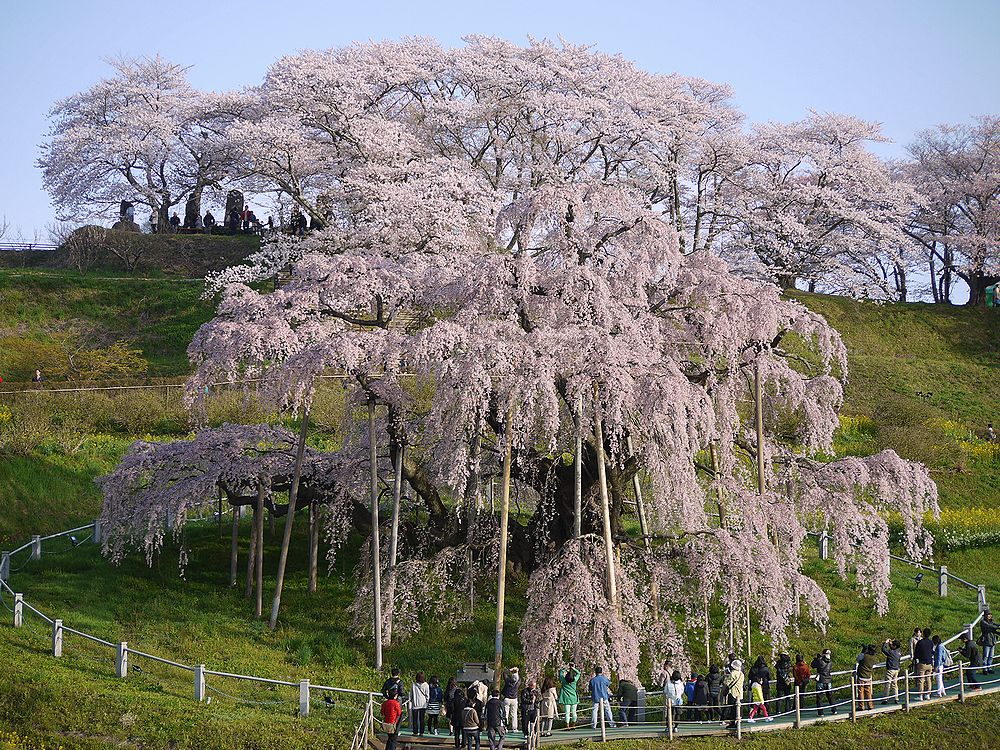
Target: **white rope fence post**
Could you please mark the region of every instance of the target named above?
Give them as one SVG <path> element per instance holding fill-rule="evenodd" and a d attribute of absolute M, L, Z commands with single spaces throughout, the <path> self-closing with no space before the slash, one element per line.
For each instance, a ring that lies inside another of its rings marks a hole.
<path fill-rule="evenodd" d="M 905 690 L 904 695 L 904 711 L 908 713 L 911 709 L 910 702 L 910 671 L 906 670 L 904 673 Z"/>
<path fill-rule="evenodd" d="M 737 740 L 742 739 L 742 722 L 741 715 L 742 713 L 741 700 L 737 697 L 735 701 L 735 711 L 736 733 Z"/>
<path fill-rule="evenodd" d="M 15 593 L 14 596 L 13 623 L 13 627 L 18 628 L 22 627 L 23 623 L 23 593 Z"/>
<path fill-rule="evenodd" d="M 965 687 L 964 666 L 962 662 L 959 662 L 958 666 L 959 680 L 959 701 L 964 703 L 966 698 L 965 693 Z"/>
<path fill-rule="evenodd" d="M 852 723 L 856 723 L 857 686 L 855 677 L 852 673 L 851 678 L 851 700 L 850 719 Z"/>
<path fill-rule="evenodd" d="M 40 560 L 41 556 L 41 535 L 33 535 L 31 545 L 31 560 Z"/>
<path fill-rule="evenodd" d="M 53 656 L 58 658 L 62 656 L 63 635 L 63 622 L 60 618 L 53 621 L 52 640 L 52 646 Z"/>
<path fill-rule="evenodd" d="M 205 664 L 200 664 L 195 666 L 194 673 L 194 695 L 196 702 L 202 703 L 205 699 L 206 686 L 205 675 Z"/>
<path fill-rule="evenodd" d="M 119 642 L 116 655 L 116 676 L 119 678 L 126 678 L 128 671 L 128 647 L 127 642 Z"/>
<path fill-rule="evenodd" d="M 794 702 L 795 715 L 794 724 L 794 728 L 799 729 L 801 728 L 801 685 L 795 685 Z"/>
<path fill-rule="evenodd" d="M 829 536 L 827 530 L 820 531 L 819 540 L 819 553 L 820 559 L 825 560 L 829 558 Z"/>
<path fill-rule="evenodd" d="M 9 582 L 10 568 L 10 552 L 3 551 L 0 555 L 0 581 L 5 583 Z"/>
<path fill-rule="evenodd" d="M 948 593 L 948 567 L 941 564 L 939 572 L 939 580 L 938 584 L 939 594 L 940 597 L 947 597 Z"/>
<path fill-rule="evenodd" d="M 301 679 L 299 683 L 299 715 L 306 718 L 309 714 L 310 706 L 310 683 L 309 679 Z"/>
<path fill-rule="evenodd" d="M 667 701 L 665 704 L 665 708 L 667 716 L 667 723 L 668 739 L 670 740 L 674 739 L 674 735 L 673 706 L 671 702 Z"/>
<path fill-rule="evenodd" d="M 95 544 L 101 544 L 103 540 L 102 536 L 103 532 L 102 520 L 98 518 L 93 521 L 93 527 L 92 542 Z"/>

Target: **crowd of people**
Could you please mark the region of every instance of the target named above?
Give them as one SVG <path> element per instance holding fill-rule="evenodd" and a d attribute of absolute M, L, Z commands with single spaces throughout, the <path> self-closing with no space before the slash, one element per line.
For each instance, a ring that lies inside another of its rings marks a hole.
<path fill-rule="evenodd" d="M 484 731 L 490 750 L 501 750 L 507 732 L 518 729 L 528 738 L 535 732 L 551 737 L 555 721 L 561 718 L 567 730 L 578 726 L 582 671 L 572 662 L 553 675 L 546 675 L 539 680 L 522 678 L 517 667 L 510 667 L 493 686 L 479 680 L 463 686 L 452 676 L 442 689 L 438 676 L 417 672 L 408 691 L 397 668 L 383 685 L 382 726 L 388 737 L 387 750 L 396 749 L 404 704 L 408 704 L 410 728 L 414 736 L 451 734 L 456 748 L 479 750 Z M 833 652 L 828 648 L 816 654 L 808 663 L 803 655 L 778 654 L 773 670 L 762 655 L 745 670 L 743 660 L 730 653 L 723 668 L 713 663 L 705 673 L 692 672 L 687 679 L 669 663 L 663 664 L 663 704 L 672 721 L 719 722 L 723 726 L 735 727 L 741 707 L 748 707 L 747 722 L 773 721 L 767 706 L 785 714 L 792 710 L 795 692 L 807 694 L 812 683 L 816 715 L 837 714 L 839 704 L 833 683 Z M 954 663 L 952 652 L 930 628 L 914 628 L 906 656 L 901 641 L 892 638 L 862 647 L 854 662 L 853 672 L 858 710 L 875 709 L 876 670 L 884 670 L 881 704 L 900 703 L 900 676 L 902 661 L 910 659 L 910 673 L 916 678 L 915 699 L 922 701 L 946 694 L 945 673 Z M 630 679 L 620 678 L 613 692 L 611 679 L 598 665 L 585 685 L 591 701 L 590 728 L 596 730 L 602 717 L 608 728 L 637 722 L 640 687 Z M 957 654 L 969 663 L 964 675 L 970 690 L 980 689 L 974 673 L 993 674 L 994 650 L 1000 628 L 990 612 L 985 612 L 976 641 L 963 632 Z M 617 703 L 617 723 L 612 711 L 612 700 Z"/>

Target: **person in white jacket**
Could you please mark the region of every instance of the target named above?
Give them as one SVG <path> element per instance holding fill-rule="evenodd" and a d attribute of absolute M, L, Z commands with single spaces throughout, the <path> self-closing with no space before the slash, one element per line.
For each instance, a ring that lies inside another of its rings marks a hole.
<path fill-rule="evenodd" d="M 423 672 L 418 672 L 410 689 L 411 727 L 411 731 L 414 736 L 423 736 L 425 731 L 425 717 L 430 695 L 430 689 Z"/>
<path fill-rule="evenodd" d="M 675 711 L 674 715 L 675 719 L 679 716 L 674 707 L 682 706 L 685 693 L 685 684 L 679 671 L 675 670 L 668 678 L 664 685 L 665 706 L 670 710 Z"/>

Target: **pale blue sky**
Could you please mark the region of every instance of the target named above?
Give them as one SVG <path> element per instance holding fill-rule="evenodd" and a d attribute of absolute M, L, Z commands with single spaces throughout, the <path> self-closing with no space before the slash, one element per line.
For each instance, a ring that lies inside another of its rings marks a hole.
<path fill-rule="evenodd" d="M 455 45 L 468 33 L 492 34 L 521 42 L 530 35 L 590 43 L 605 51 L 621 53 L 651 71 L 689 74 L 733 85 L 736 101 L 752 121 L 799 119 L 810 109 L 845 112 L 881 122 L 896 144 L 879 150 L 895 156 L 917 130 L 942 122 L 961 122 L 976 114 L 1000 112 L 1000 0 L 747 1 L 571 2 L 387 2 L 229 3 L 213 0 L 168 3 L 70 2 L 7 0 L 0 11 L 0 215 L 29 237 L 54 218 L 34 163 L 46 124 L 46 113 L 53 101 L 87 87 L 109 72 L 102 59 L 111 55 L 161 55 L 192 67 L 191 82 L 206 89 L 231 89 L 258 82 L 269 64 L 280 55 L 305 48 L 325 48 L 362 40 L 424 35 Z"/>

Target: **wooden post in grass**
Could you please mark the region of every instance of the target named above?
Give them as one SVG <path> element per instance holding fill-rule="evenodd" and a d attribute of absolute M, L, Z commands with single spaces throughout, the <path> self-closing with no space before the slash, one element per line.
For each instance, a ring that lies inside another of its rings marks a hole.
<path fill-rule="evenodd" d="M 266 492 L 265 478 L 261 475 L 258 479 L 257 503 L 255 516 L 254 533 L 256 540 L 257 553 L 255 560 L 256 593 L 255 598 L 255 616 L 259 618 L 262 616 L 263 553 L 264 555 L 263 540 L 264 510 L 264 500 Z"/>
<path fill-rule="evenodd" d="M 298 442 L 291 486 L 289 492 L 289 500 L 281 548 L 280 548 L 274 595 L 269 625 L 271 630 L 276 627 L 281 598 L 294 517 L 302 471 L 309 416 L 308 410 L 304 410 Z"/>
<path fill-rule="evenodd" d="M 674 740 L 674 722 L 673 718 L 674 708 L 671 702 L 668 700 L 665 706 L 667 717 L 667 728 L 668 740 Z"/>
<path fill-rule="evenodd" d="M 301 679 L 299 682 L 299 715 L 302 717 L 308 717 L 310 710 L 310 683 L 309 679 Z"/>
<path fill-rule="evenodd" d="M 904 700 L 904 711 L 909 712 L 911 707 L 910 706 L 910 671 L 906 670 L 904 673 L 904 681 L 905 685 Z"/>
<path fill-rule="evenodd" d="M 946 565 L 941 565 L 939 571 L 939 579 L 938 581 L 939 597 L 947 597 L 948 593 L 948 569 Z"/>
<path fill-rule="evenodd" d="M 514 406 L 512 401 L 508 406 L 506 418 L 501 503 L 498 578 L 497 611 L 495 638 L 495 667 L 494 684 L 498 689 L 502 678 L 503 633 L 504 631 L 506 574 L 511 474 L 513 431 L 513 418 Z"/>
<path fill-rule="evenodd" d="M 597 458 L 598 477 L 600 486 L 604 542 L 606 558 L 608 596 L 610 605 L 616 612 L 620 610 L 618 598 L 615 565 L 614 546 L 612 536 L 610 514 L 610 504 L 605 461 L 605 455 L 603 442 L 604 438 L 597 384 L 594 388 L 595 410 L 595 438 Z"/>
<path fill-rule="evenodd" d="M 101 544 L 103 540 L 103 527 L 101 519 L 97 517 L 93 522 L 92 542 L 95 544 Z"/>
<path fill-rule="evenodd" d="M 30 560 L 39 560 L 41 557 L 41 535 L 32 535 Z"/>
<path fill-rule="evenodd" d="M 5 551 L 0 554 L 0 581 L 6 583 L 9 581 L 10 573 L 10 552 Z"/>
<path fill-rule="evenodd" d="M 710 652 L 710 642 L 711 632 L 710 617 L 708 596 L 707 591 L 703 593 L 703 601 L 705 628 L 704 637 L 704 641 L 706 657 L 705 664 L 708 665 L 711 663 Z"/>
<path fill-rule="evenodd" d="M 217 489 L 217 517 L 218 537 L 221 541 L 223 537 L 223 524 L 222 520 L 223 512 L 223 491 L 220 485 Z M 95 528 L 95 536 L 96 534 L 96 526 Z"/>
<path fill-rule="evenodd" d="M 52 636 L 52 651 L 54 657 L 62 657 L 63 633 L 63 622 L 60 618 L 53 621 Z"/>
<path fill-rule="evenodd" d="M 116 653 L 116 676 L 119 678 L 126 678 L 128 673 L 128 647 L 127 642 L 119 642 Z"/>
<path fill-rule="evenodd" d="M 316 593 L 318 586 L 318 565 L 319 545 L 320 523 L 320 506 L 315 500 L 311 500 L 309 507 L 309 537 L 308 541 L 309 545 L 308 564 L 309 569 L 308 574 L 308 593 Z"/>
<path fill-rule="evenodd" d="M 370 394 L 368 400 L 369 458 L 369 468 L 371 515 L 371 524 L 372 528 L 371 543 L 373 586 L 373 598 L 374 614 L 373 631 L 375 651 L 375 671 L 381 670 L 383 662 L 383 634 L 381 588 L 380 523 L 379 519 L 376 420 L 376 403 L 375 396 Z"/>
<path fill-rule="evenodd" d="M 230 586 L 234 588 L 237 584 L 238 568 L 239 523 L 240 525 L 241 506 L 234 504 L 233 509 L 232 531 L 231 538 L 230 574 Z"/>
<path fill-rule="evenodd" d="M 965 689 L 964 666 L 962 662 L 959 662 L 958 666 L 959 682 L 959 701 L 964 703 L 966 699 Z"/>
<path fill-rule="evenodd" d="M 13 622 L 13 627 L 18 628 L 23 626 L 23 593 L 14 593 Z"/>
<path fill-rule="evenodd" d="M 601 739 L 602 743 L 607 742 L 606 730 L 604 706 L 604 699 L 599 699 L 598 706 L 598 710 L 600 718 L 600 725 Z"/>
<path fill-rule="evenodd" d="M 737 740 L 742 740 L 742 705 L 740 699 L 736 697 L 735 704 L 735 712 L 736 734 Z"/>
<path fill-rule="evenodd" d="M 255 579 L 255 566 L 257 551 L 257 540 L 256 529 L 258 521 L 258 512 L 255 504 L 251 510 L 252 514 L 248 544 L 248 557 L 246 571 L 245 592 L 245 596 L 248 600 L 253 596 Z"/>
<path fill-rule="evenodd" d="M 196 702 L 202 703 L 205 699 L 206 686 L 205 673 L 205 664 L 199 664 L 195 666 L 194 673 L 194 694 Z"/>
<path fill-rule="evenodd" d="M 388 600 L 394 602 L 395 592 L 396 566 L 398 559 L 398 540 L 402 487 L 402 474 L 404 455 L 404 446 L 401 440 L 395 444 L 394 463 L 393 506 L 390 530 L 389 561 L 388 569 L 389 573 L 389 579 L 387 583 L 389 590 Z M 387 616 L 385 626 L 386 645 L 391 646 L 393 625 L 394 607 L 392 607 Z"/>
<path fill-rule="evenodd" d="M 796 684 L 794 694 L 794 707 L 795 711 L 794 728 L 798 729 L 801 728 L 801 685 Z"/>

